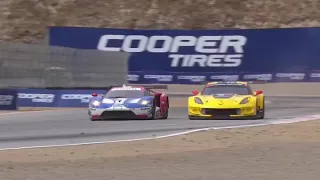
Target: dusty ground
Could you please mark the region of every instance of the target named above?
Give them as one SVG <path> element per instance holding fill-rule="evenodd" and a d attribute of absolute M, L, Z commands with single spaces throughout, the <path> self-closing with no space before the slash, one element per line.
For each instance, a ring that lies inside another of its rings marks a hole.
<path fill-rule="evenodd" d="M 318 180 L 320 175 L 320 120 L 283 125 L 272 125 L 260 127 L 202 132 L 165 139 L 146 141 L 117 143 L 115 144 L 93 145 L 73 147 L 4 151 L 0 152 L 0 178 L 6 180 L 39 179 L 52 180 L 80 180 L 85 179 L 104 180 L 109 179 L 118 180 L 156 180 L 160 179 L 173 180 L 200 180 L 204 179 L 209 180 L 215 179 L 228 180 L 268 180 L 272 179 L 283 180 Z"/>
<path fill-rule="evenodd" d="M 62 26 L 82 26 L 97 27 L 120 28 L 144 28 L 161 29 L 210 29 L 233 28 L 264 28 L 287 27 L 312 27 L 320 25 L 320 0 L 274 0 L 270 1 L 260 0 L 199 0 L 195 1 L 185 0 L 94 0 L 94 4 L 92 0 L 52 0 L 48 1 L 40 0 L 2 0 L 0 3 L 0 40 L 22 42 L 38 42 L 46 37 L 46 27 L 51 25 Z"/>

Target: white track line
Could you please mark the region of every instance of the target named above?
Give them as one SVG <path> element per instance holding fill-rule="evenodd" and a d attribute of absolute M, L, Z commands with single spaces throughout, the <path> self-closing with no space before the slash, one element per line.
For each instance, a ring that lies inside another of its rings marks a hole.
<path fill-rule="evenodd" d="M 62 109 L 57 109 L 51 108 L 53 109 L 46 109 L 40 110 L 42 109 L 36 110 L 16 110 L 14 111 L 13 109 L 13 112 L 1 112 L 0 110 L 0 116 L 9 115 L 21 114 L 26 113 L 38 113 L 52 111 L 60 111 L 71 110 L 75 108 L 71 108 L 67 109 L 68 108 Z M 81 109 L 80 107 L 79 109 Z"/>
<path fill-rule="evenodd" d="M 245 128 L 250 127 L 255 127 L 269 125 L 284 124 L 288 124 L 306 121 L 316 120 L 320 120 L 320 114 L 315 114 L 317 115 L 312 115 L 287 119 L 281 119 L 273 121 L 268 121 L 264 123 L 248 125 L 228 126 L 216 127 L 212 127 L 197 129 L 182 132 L 160 136 L 148 138 L 130 139 L 121 140 L 109 141 L 102 141 L 96 142 L 82 143 L 66 144 L 56 145 L 36 146 L 32 146 L 13 148 L 6 148 L 0 149 L 0 151 L 11 150 L 31 149 L 40 148 L 51 148 L 56 147 L 77 146 L 86 145 L 103 144 L 110 143 L 127 142 L 138 141 L 147 140 L 160 139 L 165 138 L 182 135 L 198 132 L 203 131 L 215 130 L 224 129 Z"/>
<path fill-rule="evenodd" d="M 25 111 L 11 112 L 5 112 L 1 113 L 0 111 L 0 116 L 11 115 L 19 114 L 28 113 L 37 113 L 47 111 L 53 111 L 51 110 L 41 110 L 37 111 L 39 110 L 35 111 L 36 110 L 32 111 Z"/>

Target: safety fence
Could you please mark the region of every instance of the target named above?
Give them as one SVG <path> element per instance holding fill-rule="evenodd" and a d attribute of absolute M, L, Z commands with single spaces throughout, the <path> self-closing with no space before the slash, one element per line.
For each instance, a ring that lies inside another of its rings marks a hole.
<path fill-rule="evenodd" d="M 107 86 L 111 84 L 122 84 L 127 82 L 128 64 L 129 53 L 121 52 L 107 52 L 92 50 L 79 49 L 41 45 L 17 43 L 10 43 L 0 42 L 0 88 L 11 87 L 41 88 L 50 87 L 84 87 Z"/>

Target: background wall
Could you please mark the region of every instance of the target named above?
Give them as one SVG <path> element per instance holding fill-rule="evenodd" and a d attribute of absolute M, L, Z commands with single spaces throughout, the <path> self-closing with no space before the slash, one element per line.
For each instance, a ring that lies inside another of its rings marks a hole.
<path fill-rule="evenodd" d="M 127 65 L 129 53 L 119 52 L 105 52 L 94 50 L 84 50 L 59 47 L 50 47 L 46 45 L 15 43 L 10 43 L 2 42 L 0 45 L 0 87 L 4 87 L 8 86 L 13 87 L 35 87 L 39 88 L 46 87 L 61 87 L 108 86 L 111 84 L 122 84 L 127 82 Z"/>

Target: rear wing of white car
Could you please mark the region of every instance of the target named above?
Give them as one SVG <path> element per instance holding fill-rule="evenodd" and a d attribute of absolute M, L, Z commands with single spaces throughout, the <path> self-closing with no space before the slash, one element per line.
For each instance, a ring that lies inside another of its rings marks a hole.
<path fill-rule="evenodd" d="M 154 89 L 163 89 L 167 90 L 168 89 L 168 85 L 146 85 L 132 84 L 128 85 L 122 84 L 124 85 L 113 85 L 106 88 L 109 89 L 116 87 L 132 87 L 130 86 L 135 87 L 140 87 L 138 86 L 143 87 L 144 87 L 144 88 L 149 90 Z"/>
<path fill-rule="evenodd" d="M 123 87 L 129 87 L 127 88 L 134 87 L 142 87 L 153 93 L 157 93 L 154 91 L 152 91 L 156 89 L 161 90 L 168 90 L 168 85 L 142 85 L 134 84 L 128 85 L 122 84 L 124 85 L 116 85 L 110 86 L 106 89 L 109 90 L 112 88 Z"/>
<path fill-rule="evenodd" d="M 140 85 L 146 89 L 163 89 L 167 90 L 168 89 L 168 85 Z"/>

